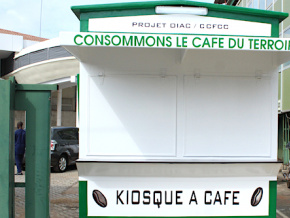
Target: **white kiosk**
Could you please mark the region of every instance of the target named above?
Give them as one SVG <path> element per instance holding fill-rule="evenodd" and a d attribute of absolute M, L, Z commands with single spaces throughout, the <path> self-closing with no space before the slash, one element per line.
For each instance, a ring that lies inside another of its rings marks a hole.
<path fill-rule="evenodd" d="M 278 97 L 278 74 L 280 64 L 290 60 L 290 39 L 279 39 L 279 23 L 289 15 L 284 13 L 189 1 L 175 1 L 171 0 L 77 6 L 71 8 L 80 20 L 81 33 L 64 32 L 60 34 L 61 44 L 80 60 L 79 108 L 80 120 L 80 154 L 78 164 L 80 193 L 80 217 L 261 217 L 276 217 L 276 176 L 281 164 L 277 162 L 277 119 Z"/>

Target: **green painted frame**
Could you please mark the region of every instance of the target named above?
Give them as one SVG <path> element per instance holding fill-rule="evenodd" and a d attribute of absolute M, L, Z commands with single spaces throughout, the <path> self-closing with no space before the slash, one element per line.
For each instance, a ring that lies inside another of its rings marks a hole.
<path fill-rule="evenodd" d="M 158 1 L 152 1 L 130 2 L 116 3 L 100 4 L 88 5 L 76 6 L 72 6 L 71 9 L 80 20 L 80 32 L 88 32 L 88 20 L 92 18 L 117 17 L 126 16 L 155 15 L 155 6 L 169 5 L 204 7 L 208 8 L 208 15 L 206 16 L 213 17 L 231 19 L 264 23 L 268 23 L 272 25 L 271 37 L 279 37 L 279 23 L 288 17 L 289 14 L 287 13 L 273 11 L 259 10 L 255 9 L 238 7 L 226 5 L 214 4 L 193 1 L 191 0 L 184 0 L 180 1 L 176 0 L 168 0 L 162 1 Z"/>
<path fill-rule="evenodd" d="M 79 218 L 122 218 L 122 216 L 114 217 L 93 216 L 88 216 L 87 197 L 87 181 L 79 181 Z M 270 181 L 269 184 L 269 212 L 269 216 L 235 216 L 235 218 L 255 218 L 259 217 L 260 218 L 276 218 L 276 209 L 277 189 L 277 181 Z M 209 217 L 203 216 L 205 217 L 185 217 L 188 218 L 211 218 Z M 181 217 L 161 217 L 164 218 L 183 218 Z M 147 217 L 141 217 L 137 216 L 139 217 L 129 217 L 132 218 L 149 218 Z M 221 216 L 217 216 L 213 218 L 226 218 Z M 149 217 L 152 218 L 161 218 L 159 217 Z"/>
<path fill-rule="evenodd" d="M 0 162 L 1 166 L 0 173 L 0 191 L 1 195 L 0 202 L 1 218 L 9 218 L 14 217 L 15 211 L 15 186 L 14 171 L 15 155 L 14 136 L 13 131 L 14 133 L 14 107 L 15 85 L 15 81 L 13 77 L 8 80 L 0 80 L 0 117 L 0 147 L 1 151 L 0 156 Z"/>
<path fill-rule="evenodd" d="M 10 77 L 9 80 L 1 80 L 0 83 L 0 129 L 0 146 L 1 150 L 0 157 L 0 162 L 2 167 L 0 171 L 0 191 L 1 195 L 0 202 L 1 218 L 11 218 L 15 217 L 15 187 L 25 187 L 25 217 L 34 218 L 45 217 L 49 217 L 49 195 L 50 173 L 50 104 L 51 90 L 58 90 L 56 85 L 26 85 L 16 84 L 15 77 Z M 26 164 L 25 183 L 15 183 L 14 176 L 14 164 L 15 160 L 14 143 L 14 110 L 21 110 L 26 111 L 27 118 L 26 125 Z"/>
<path fill-rule="evenodd" d="M 50 124 L 51 90 L 57 90 L 57 85 L 30 85 L 26 84 L 22 85 L 17 84 L 15 92 L 15 110 L 21 110 L 26 111 L 26 154 L 26 163 L 25 184 L 21 184 L 25 186 L 25 217 L 34 218 L 45 217 L 49 217 L 50 168 Z"/>

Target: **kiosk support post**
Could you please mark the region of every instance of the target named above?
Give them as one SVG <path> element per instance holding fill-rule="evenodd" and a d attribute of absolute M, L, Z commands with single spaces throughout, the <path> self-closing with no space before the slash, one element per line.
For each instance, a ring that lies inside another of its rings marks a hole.
<path fill-rule="evenodd" d="M 2 80 L 0 83 L 0 130 L 0 150 L 1 148 L 0 157 L 0 166 L 1 164 L 0 173 L 0 194 L 1 192 L 0 205 L 1 217 L 6 218 L 14 217 L 14 151 L 13 134 L 13 130 L 14 112 L 13 114 L 14 106 L 14 92 L 15 82 L 12 80 Z"/>
<path fill-rule="evenodd" d="M 25 211 L 26 217 L 33 218 L 44 217 L 49 217 L 49 197 L 50 175 L 50 152 L 49 148 L 50 134 L 50 108 L 51 86 L 35 85 L 16 85 L 15 104 L 15 110 L 25 110 L 27 118 L 26 129 L 27 133 L 26 142 L 26 176 Z"/>

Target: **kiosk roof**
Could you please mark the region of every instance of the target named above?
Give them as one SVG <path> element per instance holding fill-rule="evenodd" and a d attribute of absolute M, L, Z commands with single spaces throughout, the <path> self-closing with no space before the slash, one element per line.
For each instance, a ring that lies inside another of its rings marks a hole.
<path fill-rule="evenodd" d="M 158 0 L 154 1 L 148 1 L 130 2 L 108 3 L 100 3 L 92 5 L 71 6 L 71 9 L 80 20 L 81 13 L 98 12 L 104 11 L 123 10 L 133 10 L 153 8 L 157 6 L 171 5 L 174 6 L 185 6 L 204 7 L 208 8 L 209 12 L 222 12 L 227 13 L 237 14 L 246 16 L 263 17 L 268 18 L 277 19 L 281 22 L 288 17 L 288 13 L 279 12 L 262 10 L 249 8 L 238 7 L 226 5 L 214 4 L 194 1 L 192 0 L 166 0 L 164 1 Z M 128 16 L 132 14 L 125 14 L 122 16 Z M 209 13 L 209 17 L 211 14 Z"/>

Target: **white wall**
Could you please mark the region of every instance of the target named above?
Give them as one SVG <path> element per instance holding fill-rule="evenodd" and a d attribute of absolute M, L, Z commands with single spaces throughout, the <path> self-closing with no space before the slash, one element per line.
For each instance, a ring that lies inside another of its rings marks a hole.
<path fill-rule="evenodd" d="M 277 157 L 277 73 L 271 68 L 263 69 L 261 59 L 272 61 L 270 56 L 261 57 L 258 53 L 247 56 L 237 52 L 232 53 L 226 52 L 189 51 L 180 63 L 180 50 L 168 49 L 139 49 L 95 48 L 86 50 L 86 63 L 81 63 L 80 89 L 80 158 L 88 160 L 138 160 L 213 161 L 274 161 Z"/>
<path fill-rule="evenodd" d="M 75 127 L 76 125 L 76 112 L 70 111 L 62 111 L 62 119 L 61 126 L 70 126 Z M 51 111 L 51 126 L 56 126 L 56 111 Z"/>

